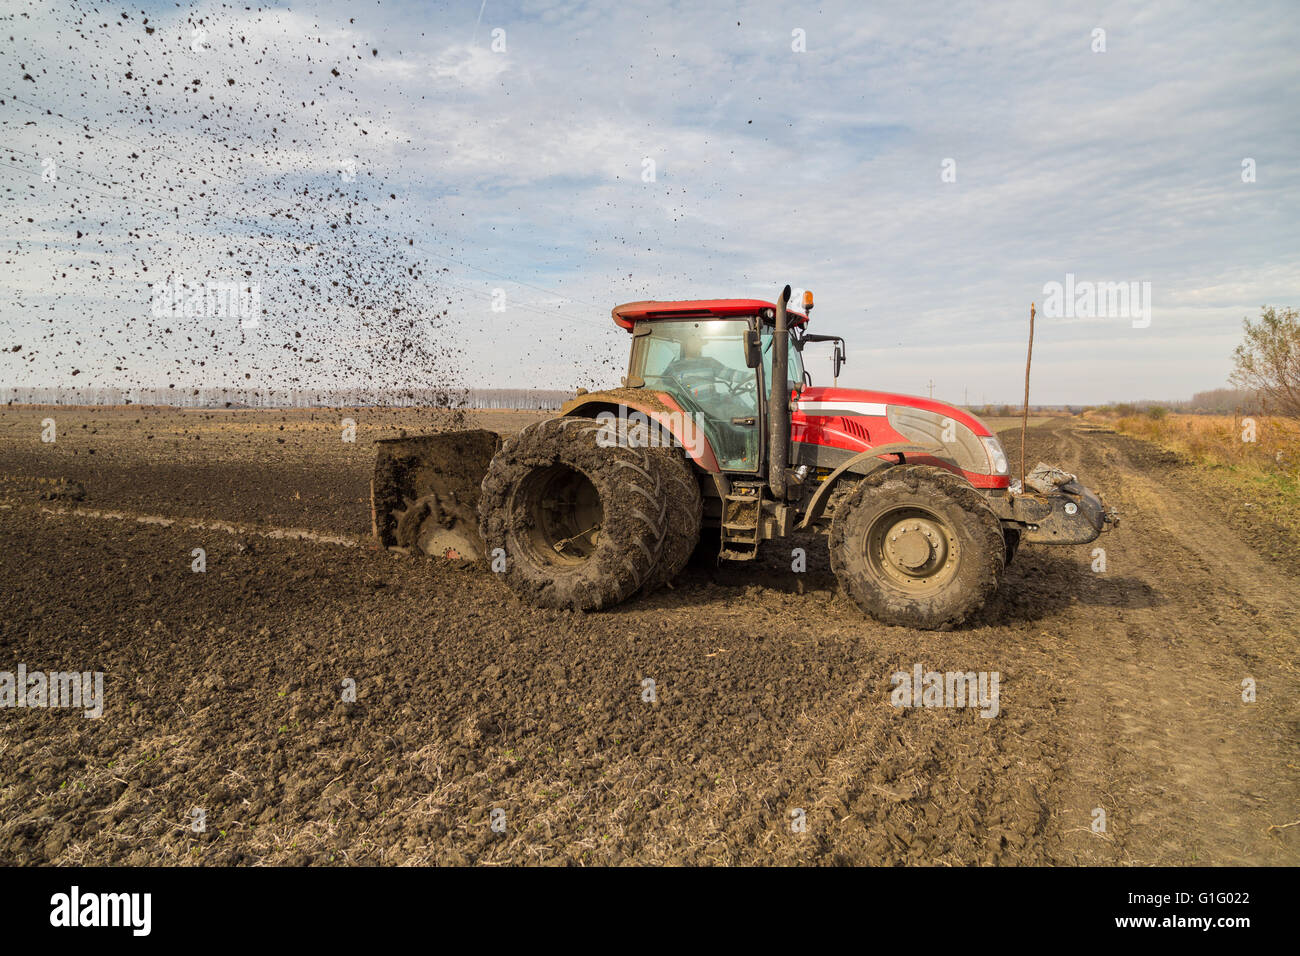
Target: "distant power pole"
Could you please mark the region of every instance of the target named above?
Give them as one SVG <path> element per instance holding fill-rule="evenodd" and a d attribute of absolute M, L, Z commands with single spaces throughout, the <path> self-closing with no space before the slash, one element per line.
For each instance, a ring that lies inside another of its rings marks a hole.
<path fill-rule="evenodd" d="M 929 392 L 929 396 L 932 400 L 933 396 L 933 390 L 934 384 L 931 378 L 928 385 Z"/>

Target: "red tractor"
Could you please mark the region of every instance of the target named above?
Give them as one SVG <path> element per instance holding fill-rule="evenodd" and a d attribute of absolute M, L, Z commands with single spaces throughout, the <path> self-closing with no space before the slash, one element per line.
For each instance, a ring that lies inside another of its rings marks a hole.
<path fill-rule="evenodd" d="M 658 588 L 680 572 L 704 535 L 721 560 L 753 560 L 762 542 L 802 531 L 828 532 L 831 564 L 841 585 L 863 610 L 884 623 L 934 629 L 959 625 L 986 603 L 1021 541 L 1060 544 L 1089 543 L 1117 519 L 1095 494 L 1061 471 L 1040 466 L 1023 491 L 1011 478 L 1001 442 L 978 418 L 960 409 L 920 397 L 814 385 L 801 357 L 807 343 L 832 341 L 835 378 L 845 360 L 843 339 L 806 333 L 812 294 L 805 294 L 804 313 L 788 310 L 788 285 L 775 303 L 748 299 L 630 303 L 613 308 L 614 322 L 629 333 L 632 345 L 627 377 L 620 389 L 578 393 L 556 417 L 530 426 L 503 444 L 490 432 L 458 433 L 459 455 L 488 461 L 476 507 L 483 553 L 520 597 L 537 605 L 594 610 Z M 382 498 L 393 502 L 418 469 L 409 439 L 398 441 L 376 476 L 376 533 L 385 542 L 442 554 L 449 539 L 459 554 L 467 551 L 472 487 L 405 498 L 406 507 L 387 513 Z"/>

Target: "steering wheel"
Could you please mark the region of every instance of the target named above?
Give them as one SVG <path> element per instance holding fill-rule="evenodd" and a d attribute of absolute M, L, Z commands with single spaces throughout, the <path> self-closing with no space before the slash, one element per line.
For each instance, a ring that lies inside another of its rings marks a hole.
<path fill-rule="evenodd" d="M 680 359 L 670 364 L 664 371 L 664 375 L 670 377 L 687 392 L 694 394 L 696 389 L 707 387 L 717 389 L 721 386 L 734 393 L 734 385 L 717 375 L 719 370 L 725 368 L 716 359 L 706 358 L 692 358 L 690 359 Z M 684 378 L 700 378 L 702 380 L 690 385 Z M 707 375 L 708 381 L 702 381 Z"/>
<path fill-rule="evenodd" d="M 753 383 L 745 381 L 726 381 L 719 379 L 727 388 L 729 396 L 740 396 L 746 394 L 749 390 L 749 386 Z"/>
<path fill-rule="evenodd" d="M 689 385 L 685 382 L 675 373 L 669 372 L 666 368 L 664 372 L 664 377 L 670 378 L 679 388 L 682 395 L 695 397 L 695 390 L 696 386 Z"/>

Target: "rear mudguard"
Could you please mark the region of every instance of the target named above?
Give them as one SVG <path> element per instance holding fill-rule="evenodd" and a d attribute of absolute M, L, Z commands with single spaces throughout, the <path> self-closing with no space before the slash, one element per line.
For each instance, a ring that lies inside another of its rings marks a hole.
<path fill-rule="evenodd" d="M 724 496 L 731 490 L 729 480 L 722 472 L 715 452 L 705 433 L 668 393 L 626 387 L 595 392 L 581 393 L 561 406 L 560 415 L 596 418 L 604 414 L 626 417 L 637 415 L 654 422 L 680 445 L 689 459 L 712 478 L 720 496 Z"/>

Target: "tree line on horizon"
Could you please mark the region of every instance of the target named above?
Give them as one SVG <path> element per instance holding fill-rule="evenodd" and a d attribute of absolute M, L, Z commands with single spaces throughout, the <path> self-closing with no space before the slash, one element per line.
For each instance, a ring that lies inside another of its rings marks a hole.
<path fill-rule="evenodd" d="M 88 387 L 84 388 L 34 387 L 0 389 L 0 401 L 9 404 L 62 405 L 159 405 L 201 408 L 263 408 L 372 406 L 555 410 L 575 393 L 569 390 L 512 388 L 371 389 L 251 389 L 205 388 L 177 389 L 173 385 L 166 388 Z M 1138 400 L 1112 403 L 1106 407 L 1124 414 L 1172 411 L 1207 414 L 1275 414 L 1300 419 L 1300 313 L 1296 309 L 1263 306 L 1258 320 L 1243 319 L 1244 341 L 1234 350 L 1231 386 L 1197 392 L 1188 400 Z M 1007 417 L 1021 412 L 1019 404 L 969 406 L 971 410 L 988 417 Z M 1076 413 L 1098 406 L 1072 405 L 1030 406 L 1035 413 Z"/>
<path fill-rule="evenodd" d="M 0 388 L 0 403 L 25 405 L 168 406 L 188 408 L 270 408 L 359 407 L 366 406 L 460 408 L 480 410 L 503 409 L 553 410 L 575 395 L 571 390 L 510 388 L 428 389 L 279 389 L 201 388 L 196 389 L 92 387 L 78 388 L 50 387 Z"/>

